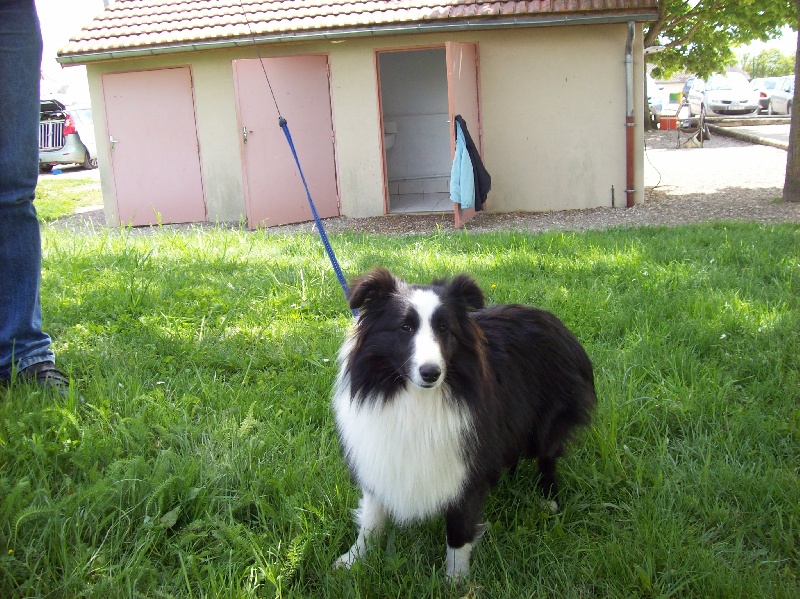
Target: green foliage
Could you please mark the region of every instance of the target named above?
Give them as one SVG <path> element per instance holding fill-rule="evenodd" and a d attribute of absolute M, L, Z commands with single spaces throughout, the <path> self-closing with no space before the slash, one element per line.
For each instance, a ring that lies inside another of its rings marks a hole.
<path fill-rule="evenodd" d="M 358 498 L 340 456 L 329 404 L 337 349 L 352 319 L 316 236 L 208 228 L 71 232 L 44 225 L 43 311 L 60 365 L 70 372 L 86 403 L 52 396 L 24 384 L 0 389 L 0 597 L 44 596 L 63 597 L 797 597 L 800 591 L 800 230 L 797 225 L 717 224 L 579 233 L 443 233 L 407 236 L 335 234 L 331 240 L 348 275 L 382 264 L 414 282 L 465 270 L 475 276 L 491 302 L 530 302 L 557 313 L 583 342 L 594 362 L 600 405 L 595 420 L 561 463 L 562 511 L 555 516 L 541 511 L 531 464 L 501 482 L 487 504 L 488 533 L 476 547 L 471 579 L 464 588 L 451 588 L 443 579 L 444 527 L 441 520 L 390 531 L 385 543 L 350 571 L 332 571 L 330 563 L 354 541 L 350 512 Z"/>
<path fill-rule="evenodd" d="M 653 76 L 658 79 L 667 77 L 676 72 L 694 73 L 704 78 L 716 71 L 724 71 L 725 67 L 735 64 L 735 57 L 731 49 L 758 40 L 766 41 L 778 36 L 782 27 L 788 25 L 797 30 L 797 11 L 795 2 L 791 0 L 662 0 L 658 22 L 646 25 L 644 42 L 645 46 L 660 44 L 668 48 L 664 51 L 647 58 L 654 65 Z"/>
<path fill-rule="evenodd" d="M 740 65 L 742 69 L 749 73 L 751 78 L 761 77 L 782 76 L 794 74 L 794 68 L 795 56 L 782 54 L 778 49 L 770 48 L 753 55 L 745 54 L 740 58 Z"/>

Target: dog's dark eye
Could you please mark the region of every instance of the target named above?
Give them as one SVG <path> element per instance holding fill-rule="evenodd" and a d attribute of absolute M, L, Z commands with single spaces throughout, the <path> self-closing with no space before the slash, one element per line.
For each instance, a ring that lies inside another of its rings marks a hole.
<path fill-rule="evenodd" d="M 440 324 L 438 328 L 440 333 L 447 333 L 449 329 L 448 329 L 447 325 L 443 324 Z"/>
<path fill-rule="evenodd" d="M 401 325 L 400 328 L 403 332 L 411 332 L 412 329 L 411 325 L 406 323 Z"/>

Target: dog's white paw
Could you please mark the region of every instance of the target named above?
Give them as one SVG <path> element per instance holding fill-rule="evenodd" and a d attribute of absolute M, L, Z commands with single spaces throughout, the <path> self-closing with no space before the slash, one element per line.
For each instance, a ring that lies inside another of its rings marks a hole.
<path fill-rule="evenodd" d="M 540 503 L 540 507 L 542 510 L 551 514 L 555 514 L 559 512 L 559 507 L 558 503 L 554 500 L 542 500 Z"/>
<path fill-rule="evenodd" d="M 354 545 L 348 552 L 342 555 L 334 561 L 333 566 L 334 569 L 344 568 L 349 569 L 355 563 L 361 560 L 363 556 L 358 547 Z"/>
<path fill-rule="evenodd" d="M 356 560 L 357 562 L 357 558 L 353 558 L 349 552 L 344 554 L 338 558 L 334 561 L 332 566 L 334 569 L 338 569 L 342 568 L 349 569 Z"/>
<path fill-rule="evenodd" d="M 459 584 L 465 580 L 469 573 L 470 561 L 470 557 L 473 547 L 473 543 L 467 543 L 459 548 L 455 549 L 448 546 L 446 551 L 445 574 L 448 582 L 452 583 Z"/>

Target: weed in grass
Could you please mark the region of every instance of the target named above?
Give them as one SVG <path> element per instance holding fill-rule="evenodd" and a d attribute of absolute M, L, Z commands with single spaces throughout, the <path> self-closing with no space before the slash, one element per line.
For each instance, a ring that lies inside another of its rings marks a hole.
<path fill-rule="evenodd" d="M 343 597 L 584 597 L 588 596 L 791 597 L 800 595 L 800 410 L 800 229 L 792 225 L 718 224 L 539 235 L 438 233 L 406 237 L 340 234 L 332 238 L 345 272 L 354 276 L 378 263 L 415 282 L 461 271 L 475 275 L 491 302 L 527 302 L 555 312 L 579 336 L 594 361 L 600 401 L 595 421 L 561 463 L 563 511 L 555 515 L 540 511 L 532 464 L 503 480 L 486 507 L 489 531 L 475 551 L 471 580 L 461 589 L 450 587 L 443 578 L 444 528 L 440 520 L 396 530 L 353 571 L 333 571 L 329 565 L 352 541 L 351 510 L 358 499 L 340 456 L 328 403 L 337 352 L 351 317 L 316 236 L 211 228 L 161 229 L 148 236 L 125 230 L 75 234 L 44 225 L 43 309 L 60 365 L 69 370 L 87 402 L 81 405 L 22 386 L 0 390 L 0 596 Z"/>

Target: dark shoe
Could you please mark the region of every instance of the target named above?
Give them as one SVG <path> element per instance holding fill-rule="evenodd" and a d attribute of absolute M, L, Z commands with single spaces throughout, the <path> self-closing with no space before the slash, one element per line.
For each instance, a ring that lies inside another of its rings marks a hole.
<path fill-rule="evenodd" d="M 45 361 L 33 364 L 24 369 L 19 371 L 17 375 L 18 380 L 25 382 L 35 383 L 44 388 L 48 388 L 57 391 L 61 396 L 66 398 L 69 394 L 70 384 L 68 377 L 55 367 L 54 361 Z"/>

